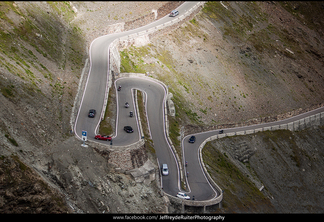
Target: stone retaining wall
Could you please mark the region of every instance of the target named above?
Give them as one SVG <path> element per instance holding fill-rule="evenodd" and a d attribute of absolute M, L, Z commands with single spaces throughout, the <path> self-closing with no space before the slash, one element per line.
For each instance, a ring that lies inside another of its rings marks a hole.
<path fill-rule="evenodd" d="M 268 130 L 271 131 L 283 129 L 294 131 L 303 130 L 312 126 L 317 126 L 324 125 L 324 112 L 322 112 L 317 114 L 306 117 L 296 121 L 293 121 L 289 123 L 285 124 L 281 124 L 270 126 L 259 128 L 252 130 L 245 130 L 237 132 L 220 134 L 210 137 L 207 140 L 209 139 L 209 141 L 216 139 L 221 138 L 228 136 L 243 135 L 251 134 Z"/>
<path fill-rule="evenodd" d="M 109 165 L 115 169 L 125 173 L 127 171 L 143 166 L 146 161 L 148 160 L 148 156 L 145 149 L 144 140 L 140 140 L 133 144 L 126 146 L 118 146 L 108 145 L 110 144 L 109 140 L 106 144 L 99 143 L 94 141 L 87 140 L 86 144 L 90 146 L 98 153 L 106 159 Z"/>
<path fill-rule="evenodd" d="M 103 111 L 101 114 L 101 119 L 103 119 L 108 99 L 108 93 L 116 75 L 118 76 L 120 69 L 120 59 L 119 50 L 137 43 L 144 40 L 144 44 L 148 40 L 153 37 L 170 31 L 177 27 L 181 24 L 193 18 L 194 15 L 199 12 L 204 3 L 205 2 L 198 2 L 192 9 L 188 10 L 185 14 L 178 16 L 176 20 L 161 25 L 142 32 L 116 39 L 109 45 L 109 59 L 108 57 L 109 65 L 109 76 L 106 89 L 106 95 L 103 107 Z M 148 159 L 145 149 L 144 140 L 141 140 L 128 146 L 120 147 L 102 144 L 94 141 L 87 141 L 86 143 L 91 146 L 94 150 L 107 159 L 108 163 L 116 169 L 125 172 L 138 168 L 144 165 Z M 220 203 L 223 197 L 222 191 L 212 179 L 210 178 L 211 183 L 221 194 L 217 197 L 211 200 L 205 201 L 194 201 L 188 200 L 184 201 L 165 193 L 160 191 L 176 201 L 179 201 L 183 204 L 190 206 L 208 206 Z M 136 28 L 136 26 L 142 26 L 146 21 L 148 25 L 153 18 L 153 13 L 155 17 L 156 15 L 154 11 L 149 15 L 128 23 L 123 24 L 126 30 Z M 157 11 L 157 18 L 159 19 L 169 13 L 171 9 L 178 7 L 183 2 L 169 2 Z M 165 108 L 167 135 L 168 136 L 167 106 Z M 183 178 L 182 169 L 180 169 L 180 177 Z M 175 153 L 179 162 L 181 162 L 176 152 Z M 173 149 L 174 148 L 170 139 L 169 140 Z"/>
<path fill-rule="evenodd" d="M 109 76 L 106 91 L 106 95 L 103 106 L 101 115 L 101 119 L 103 119 L 108 101 L 108 95 L 111 85 L 115 78 L 119 74 L 120 70 L 120 59 L 119 50 L 125 47 L 130 46 L 136 42 L 136 39 L 150 36 L 151 38 L 154 36 L 153 33 L 159 31 L 161 32 L 161 29 L 165 29 L 165 31 L 169 31 L 171 29 L 175 26 L 179 25 L 179 22 L 183 22 L 185 21 L 199 11 L 204 2 L 199 2 L 194 8 L 188 11 L 183 15 L 179 16 L 176 21 L 167 23 L 155 28 L 150 29 L 141 33 L 134 34 L 114 40 L 109 47 Z M 130 152 L 126 151 L 121 152 L 116 149 L 110 151 L 109 156 L 108 162 L 124 170 L 130 170 L 133 166 L 135 168 L 143 165 L 145 161 L 135 161 Z M 172 7 L 173 2 L 164 7 Z M 130 161 L 132 163 L 125 163 L 126 160 Z M 117 161 L 119 157 L 123 161 Z M 142 149 L 140 146 L 135 149 Z M 182 179 L 182 169 L 180 173 Z M 137 153 L 146 153 L 140 151 Z M 178 161 L 180 161 L 179 157 L 177 156 Z M 165 113 L 167 116 L 167 109 Z M 165 8 L 160 10 L 166 10 Z M 134 150 L 132 153 L 136 153 Z M 170 141 L 172 146 L 171 139 Z M 135 158 L 136 160 L 139 158 Z"/>
<path fill-rule="evenodd" d="M 131 30 L 136 28 L 141 27 L 161 18 L 167 15 L 174 9 L 180 6 L 184 1 L 172 1 L 168 2 L 161 7 L 147 15 L 141 17 L 132 21 L 126 22 L 125 21 L 124 27 L 125 31 Z"/>
<path fill-rule="evenodd" d="M 247 126 L 260 124 L 263 123 L 268 123 L 286 119 L 297 115 L 311 111 L 324 106 L 324 103 L 319 103 L 303 109 L 301 108 L 297 109 L 289 112 L 277 115 L 255 118 L 248 120 L 244 122 L 236 123 L 221 124 L 207 127 L 203 127 L 195 128 L 195 132 L 203 132 L 212 130 L 221 129 L 231 128 Z M 190 134 L 191 134 L 191 130 L 190 127 L 187 127 L 187 130 L 185 135 Z"/>

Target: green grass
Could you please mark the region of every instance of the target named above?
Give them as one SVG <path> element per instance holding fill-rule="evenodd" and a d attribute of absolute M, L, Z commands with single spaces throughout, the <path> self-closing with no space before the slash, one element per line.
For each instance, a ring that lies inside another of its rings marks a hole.
<path fill-rule="evenodd" d="M 1 89 L 1 93 L 7 98 L 11 98 L 15 97 L 16 92 L 15 90 L 15 86 L 13 85 L 8 85 L 10 86 L 2 87 L 0 89 Z"/>
<path fill-rule="evenodd" d="M 199 25 L 195 18 L 194 18 L 188 22 L 192 23 L 194 25 L 198 26 Z"/>
<path fill-rule="evenodd" d="M 212 142 L 208 142 L 205 146 L 202 151 L 203 162 L 207 165 L 207 170 L 213 179 L 221 188 L 224 192 L 223 203 L 223 207 L 222 211 L 228 212 L 232 212 L 238 209 L 242 210 L 248 208 L 245 206 L 249 206 L 249 208 L 257 208 L 259 204 L 263 204 L 267 205 L 271 208 L 271 204 L 268 198 L 265 197 L 256 187 L 251 181 L 248 176 L 243 174 L 234 164 L 226 154 L 227 153 L 221 153 L 215 145 L 212 145 Z M 247 162 L 247 168 L 249 165 Z"/>
<path fill-rule="evenodd" d="M 34 50 L 28 49 L 22 44 L 19 44 L 19 41 L 23 41 L 31 46 L 44 57 L 46 57 L 59 63 L 63 62 L 62 67 L 65 67 L 65 61 L 70 61 L 80 69 L 82 68 L 83 49 L 84 41 L 80 28 L 72 25 L 70 32 L 69 27 L 65 30 L 56 25 L 55 24 L 56 15 L 42 11 L 35 5 L 32 7 L 26 7 L 26 14 L 20 13 L 13 4 L 15 2 L 2 2 L 0 5 L 0 20 L 5 23 L 9 23 L 13 27 L 13 31 L 9 32 L 0 28 L 0 47 L 3 53 L 19 64 L 27 67 L 27 74 L 30 74 L 34 71 L 28 70 L 31 67 L 28 63 L 32 64 L 36 68 L 39 62 L 35 54 Z M 58 14 L 63 16 L 67 23 L 71 21 L 75 15 L 68 2 L 47 2 L 51 7 L 58 12 Z M 6 15 L 8 11 L 13 11 L 24 19 L 17 25 L 10 20 Z M 65 45 L 60 37 L 64 34 L 62 32 L 66 32 L 66 41 Z M 52 79 L 48 70 L 43 70 L 47 72 L 42 74 L 45 76 L 49 76 L 51 81 Z M 41 31 L 42 37 L 38 37 L 35 33 L 40 33 Z M 64 55 L 63 51 L 65 51 L 65 58 L 64 60 Z M 11 73 L 14 70 L 10 69 Z M 16 46 L 18 42 L 19 47 Z"/>
<path fill-rule="evenodd" d="M 274 150 L 276 149 L 272 142 L 273 142 L 279 145 L 280 144 L 287 143 L 291 149 L 292 153 L 290 157 L 295 163 L 297 167 L 300 167 L 301 163 L 301 156 L 298 150 L 299 150 L 298 146 L 295 141 L 296 141 L 294 134 L 291 131 L 287 130 L 278 130 L 274 131 L 267 131 L 263 132 L 264 137 L 263 138 L 264 142 L 269 146 L 266 148 Z"/>
<path fill-rule="evenodd" d="M 17 147 L 18 147 L 18 144 L 14 138 L 13 139 L 9 133 L 8 133 L 6 134 L 5 135 L 5 136 L 11 143 L 12 144 Z"/>
<path fill-rule="evenodd" d="M 168 116 L 169 124 L 169 136 L 171 140 L 179 155 L 181 156 L 181 151 L 180 140 L 178 138 L 180 135 L 180 127 L 179 122 L 178 122 L 176 117 Z"/>
<path fill-rule="evenodd" d="M 13 155 L 11 155 L 11 158 L 15 160 L 17 163 L 18 161 L 19 167 L 22 171 L 30 171 L 30 168 L 23 163 L 18 157 L 19 156 Z"/>
<path fill-rule="evenodd" d="M 110 121 L 113 115 L 111 110 L 113 106 L 112 103 L 114 102 L 111 100 L 115 99 L 115 88 L 113 87 L 109 89 L 108 100 L 105 112 L 104 119 L 100 122 L 99 133 L 99 134 L 104 135 L 112 135 L 113 133 L 112 122 Z"/>
<path fill-rule="evenodd" d="M 154 155 L 155 155 L 155 152 L 153 140 L 151 138 L 149 132 L 147 120 L 147 117 L 145 113 L 145 105 L 144 107 L 142 92 L 138 90 L 137 91 L 137 103 L 142 127 L 144 135 L 145 147 L 148 152 Z"/>
<path fill-rule="evenodd" d="M 130 58 L 127 52 L 127 50 L 123 50 L 125 51 L 120 51 L 121 61 L 120 71 L 122 72 L 137 73 L 145 73 L 145 70 L 140 66 L 135 64 Z"/>

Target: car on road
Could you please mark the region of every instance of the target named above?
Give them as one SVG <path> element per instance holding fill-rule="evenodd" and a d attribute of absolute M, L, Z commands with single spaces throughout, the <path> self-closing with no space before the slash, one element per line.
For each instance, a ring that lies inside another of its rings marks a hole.
<path fill-rule="evenodd" d="M 88 117 L 93 118 L 95 117 L 96 111 L 95 109 L 90 109 L 88 115 Z"/>
<path fill-rule="evenodd" d="M 224 132 L 224 130 L 220 130 L 219 133 L 219 134 L 223 134 Z"/>
<path fill-rule="evenodd" d="M 124 130 L 128 133 L 133 133 L 133 130 L 131 126 L 124 126 Z"/>
<path fill-rule="evenodd" d="M 177 10 L 173 10 L 173 12 L 172 10 L 169 16 L 171 17 L 174 17 L 180 14 L 179 13 Z"/>
<path fill-rule="evenodd" d="M 178 192 L 176 196 L 179 198 L 183 199 L 190 200 L 190 197 L 186 194 L 182 192 Z"/>
<path fill-rule="evenodd" d="M 102 135 L 97 135 L 96 134 L 95 139 L 100 140 L 102 140 L 111 141 L 111 137 L 110 136 Z"/>
<path fill-rule="evenodd" d="M 168 168 L 167 164 L 163 164 L 162 167 L 162 175 L 166 176 L 167 175 L 169 174 Z"/>
<path fill-rule="evenodd" d="M 189 139 L 189 143 L 194 143 L 196 139 L 196 137 L 195 136 L 191 136 Z"/>

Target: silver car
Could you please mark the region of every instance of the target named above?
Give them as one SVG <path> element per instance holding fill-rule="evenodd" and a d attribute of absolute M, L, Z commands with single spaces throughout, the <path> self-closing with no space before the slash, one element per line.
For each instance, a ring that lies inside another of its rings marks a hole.
<path fill-rule="evenodd" d="M 169 174 L 168 169 L 168 168 L 167 164 L 163 164 L 162 167 L 162 175 L 166 176 L 167 175 Z"/>
<path fill-rule="evenodd" d="M 170 14 L 169 16 L 172 17 L 174 17 L 178 15 L 180 13 L 176 10 L 173 10 Z"/>

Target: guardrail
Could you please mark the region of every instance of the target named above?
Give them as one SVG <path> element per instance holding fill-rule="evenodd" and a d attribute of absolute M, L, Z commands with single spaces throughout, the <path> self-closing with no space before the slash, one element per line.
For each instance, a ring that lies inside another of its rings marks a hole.
<path fill-rule="evenodd" d="M 182 15 L 181 15 L 173 20 L 170 21 L 157 26 L 140 32 L 125 36 L 118 38 L 118 39 L 120 42 L 125 41 L 129 41 L 134 40 L 139 37 L 141 36 L 150 34 L 159 30 L 170 26 L 175 24 L 179 22 L 188 16 L 196 9 L 201 6 L 205 4 L 205 2 L 198 2 L 195 6 L 191 8 Z"/>
<path fill-rule="evenodd" d="M 169 125 L 168 120 L 167 107 L 166 103 L 167 101 L 165 97 L 164 104 L 164 118 L 165 122 L 166 136 L 176 158 L 178 162 L 178 163 L 181 163 L 181 160 L 178 154 L 177 153 L 172 141 L 169 136 Z M 120 72 L 119 77 L 138 77 L 147 78 L 158 83 L 164 88 L 166 92 L 166 97 L 168 94 L 168 87 L 162 82 L 160 80 L 149 77 L 148 78 L 145 74 L 139 73 L 121 73 Z M 183 181 L 183 172 L 182 165 L 180 164 L 179 165 L 180 180 Z"/>
<path fill-rule="evenodd" d="M 269 130 L 270 131 L 284 129 L 292 131 L 301 130 L 313 126 L 324 125 L 324 112 L 322 112 L 317 114 L 306 117 L 299 120 L 290 122 L 285 124 L 279 124 L 277 125 L 258 128 L 251 130 L 245 130 L 237 132 L 218 134 L 209 137 L 202 142 L 199 147 L 199 157 L 206 175 L 209 181 L 220 193 L 220 195 L 213 199 L 205 201 L 200 201 L 184 200 L 184 205 L 195 206 L 205 206 L 217 204 L 221 202 L 223 197 L 223 193 L 221 188 L 215 183 L 207 171 L 206 167 L 202 159 L 202 150 L 206 143 L 213 140 L 222 138 L 227 137 L 239 135 L 246 135 L 255 133 Z M 172 196 L 167 194 L 169 197 L 176 198 Z"/>
<path fill-rule="evenodd" d="M 182 15 L 173 20 L 155 27 L 136 33 L 115 39 L 109 46 L 108 51 L 109 49 L 108 55 L 109 55 L 108 59 L 109 63 L 109 70 L 112 70 L 112 66 L 113 62 L 117 63 L 117 65 L 120 64 L 120 58 L 118 62 L 114 61 L 119 55 L 115 55 L 114 51 L 125 41 L 134 41 L 136 38 L 153 33 L 162 29 L 173 25 L 179 22 L 184 19 L 188 16 L 195 10 L 199 7 L 205 4 L 205 2 L 199 2 Z M 176 201 L 180 201 L 186 205 L 191 206 L 207 206 L 217 204 L 221 202 L 223 197 L 223 193 L 219 186 L 215 183 L 209 175 L 204 165 L 203 165 L 206 176 L 207 175 L 208 179 L 215 188 L 219 191 L 220 195 L 210 200 L 202 201 L 186 200 L 182 200 L 176 197 L 166 193 L 162 190 L 163 193 Z M 103 119 L 106 108 L 108 97 L 109 85 L 109 81 L 108 79 L 106 90 L 106 94 L 103 107 L 103 110 L 101 114 L 101 119 Z M 172 148 L 176 156 L 178 162 L 181 163 L 180 159 L 176 152 L 171 140 L 169 137 L 169 133 L 167 129 L 167 137 Z M 123 74 L 123 76 L 145 76 L 145 74 L 138 74 L 133 73 L 129 74 Z M 165 126 L 168 130 L 167 112 L 165 103 L 165 116 L 166 124 Z M 180 170 L 180 178 L 183 179 L 183 173 L 182 166 L 183 165 L 179 164 Z M 168 93 L 168 90 L 164 83 L 158 80 L 154 79 L 156 81 L 161 83 Z M 141 144 L 145 141 L 141 140 L 136 143 L 137 145 Z M 136 145 L 134 143 L 126 147 L 122 147 L 125 149 L 129 147 Z M 117 148 L 116 146 L 112 146 L 112 148 Z M 110 53 L 114 54 L 111 57 Z M 201 156 L 201 153 L 198 154 Z"/>
<path fill-rule="evenodd" d="M 315 114 L 308 117 L 303 118 L 296 121 L 294 121 L 284 124 L 280 124 L 271 126 L 267 126 L 250 130 L 246 130 L 235 132 L 226 133 L 222 134 L 218 134 L 210 137 L 206 139 L 208 141 L 207 142 L 215 139 L 222 138 L 228 136 L 242 135 L 246 135 L 255 133 L 269 130 L 270 131 L 284 129 L 292 131 L 302 130 L 311 126 L 322 125 L 324 124 L 324 112 L 320 112 L 322 113 Z"/>

